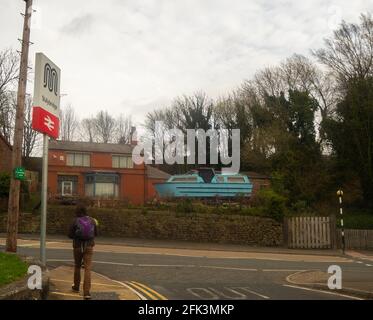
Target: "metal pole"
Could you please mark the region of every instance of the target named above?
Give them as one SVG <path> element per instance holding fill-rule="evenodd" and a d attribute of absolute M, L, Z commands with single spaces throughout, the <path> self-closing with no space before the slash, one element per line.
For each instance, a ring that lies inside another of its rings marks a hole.
<path fill-rule="evenodd" d="M 41 216 L 40 239 L 40 259 L 43 265 L 46 266 L 46 232 L 47 210 L 47 200 L 48 168 L 48 149 L 49 139 L 47 135 L 43 133 L 43 156 L 42 175 L 42 179 L 41 202 Z"/>
<path fill-rule="evenodd" d="M 343 191 L 338 189 L 337 194 L 339 198 L 340 212 L 341 230 L 342 249 L 343 254 L 345 254 L 345 241 L 344 228 L 343 211 L 343 206 L 342 208 L 343 200 Z"/>

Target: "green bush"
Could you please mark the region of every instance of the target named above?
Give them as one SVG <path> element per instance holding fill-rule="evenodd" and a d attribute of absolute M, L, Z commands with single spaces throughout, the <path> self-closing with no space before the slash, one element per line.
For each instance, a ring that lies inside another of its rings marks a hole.
<path fill-rule="evenodd" d="M 7 173 L 0 173 L 0 197 L 8 197 L 10 185 L 10 175 Z"/>
<path fill-rule="evenodd" d="M 284 216 L 286 213 L 286 205 L 287 199 L 270 188 L 266 188 L 259 191 L 253 202 L 255 208 L 258 215 L 261 211 L 263 215 L 270 217 L 278 221 L 282 221 Z"/>
<path fill-rule="evenodd" d="M 192 200 L 188 198 L 186 198 L 177 203 L 177 204 L 175 209 L 177 213 L 191 213 L 195 211 Z"/>

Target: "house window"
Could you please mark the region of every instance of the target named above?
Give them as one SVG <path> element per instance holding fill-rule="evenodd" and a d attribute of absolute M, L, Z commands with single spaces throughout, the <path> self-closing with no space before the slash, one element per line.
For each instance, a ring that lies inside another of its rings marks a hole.
<path fill-rule="evenodd" d="M 112 167 L 115 168 L 133 168 L 133 163 L 132 158 L 131 156 L 127 156 L 113 155 L 112 158 Z"/>
<path fill-rule="evenodd" d="M 58 194 L 62 195 L 63 196 L 72 196 L 77 194 L 78 180 L 78 176 L 72 175 L 58 175 L 57 179 L 58 189 Z"/>
<path fill-rule="evenodd" d="M 73 166 L 90 167 L 90 154 L 78 153 L 68 153 L 67 156 L 67 166 Z"/>
<path fill-rule="evenodd" d="M 117 198 L 119 195 L 119 177 L 117 174 L 107 173 L 91 173 L 86 175 L 85 180 L 85 195 L 89 197 L 112 198 Z"/>

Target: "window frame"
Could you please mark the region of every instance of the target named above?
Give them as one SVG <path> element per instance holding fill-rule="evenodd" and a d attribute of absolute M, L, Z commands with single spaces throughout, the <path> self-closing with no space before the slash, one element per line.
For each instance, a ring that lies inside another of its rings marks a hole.
<path fill-rule="evenodd" d="M 75 167 L 91 167 L 91 155 L 90 153 L 78 152 L 67 152 L 66 155 L 66 166 Z M 77 159 L 76 161 L 77 156 L 82 158 L 79 159 L 81 160 L 79 164 L 77 164 Z"/>

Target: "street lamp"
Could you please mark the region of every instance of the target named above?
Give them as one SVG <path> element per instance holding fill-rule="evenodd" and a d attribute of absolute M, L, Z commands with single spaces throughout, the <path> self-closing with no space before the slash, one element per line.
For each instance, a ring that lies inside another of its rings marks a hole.
<path fill-rule="evenodd" d="M 342 246 L 342 251 L 344 255 L 345 253 L 345 240 L 344 229 L 343 212 L 343 206 L 342 208 L 343 200 L 343 192 L 340 188 L 337 192 L 337 196 L 339 197 L 340 211 L 341 230 Z"/>

